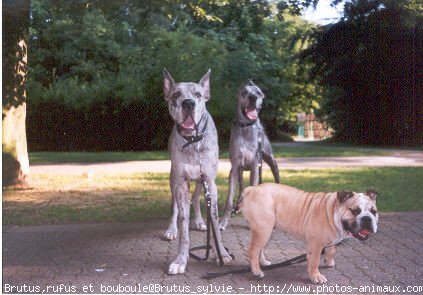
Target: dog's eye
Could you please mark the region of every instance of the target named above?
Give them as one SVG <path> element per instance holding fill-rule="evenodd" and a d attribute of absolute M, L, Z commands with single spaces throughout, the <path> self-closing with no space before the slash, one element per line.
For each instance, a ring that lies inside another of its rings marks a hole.
<path fill-rule="evenodd" d="M 172 99 L 175 100 L 176 100 L 180 97 L 181 93 L 179 91 L 174 93 L 173 92 Z"/>
<path fill-rule="evenodd" d="M 376 215 L 377 211 L 373 208 L 370 210 L 371 214 Z"/>
<path fill-rule="evenodd" d="M 361 209 L 359 208 L 353 208 L 355 209 L 351 208 L 350 209 L 351 213 L 355 216 L 359 215 L 361 213 Z"/>
<path fill-rule="evenodd" d="M 201 93 L 199 92 L 195 92 L 194 94 L 196 98 L 200 98 L 201 97 Z"/>

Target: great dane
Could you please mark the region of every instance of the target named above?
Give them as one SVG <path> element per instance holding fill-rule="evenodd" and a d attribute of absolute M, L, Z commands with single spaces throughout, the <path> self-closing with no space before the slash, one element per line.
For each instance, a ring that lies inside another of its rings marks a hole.
<path fill-rule="evenodd" d="M 231 169 L 229 177 L 229 189 L 223 216 L 220 222 L 220 229 L 225 230 L 229 222 L 233 208 L 233 199 L 236 192 L 237 182 L 239 186 L 239 197 L 243 190 L 243 171 L 250 171 L 250 185 L 257 185 L 259 182 L 259 165 L 261 165 L 261 157 L 270 167 L 276 183 L 280 182 L 278 166 L 273 154 L 271 145 L 262 125 L 259 118 L 259 114 L 261 109 L 263 100 L 265 96 L 259 87 L 250 80 L 238 93 L 238 101 L 236 117 L 231 129 L 229 152 L 230 153 Z"/>
<path fill-rule="evenodd" d="M 184 274 L 189 256 L 189 248 L 190 182 L 195 180 L 196 184 L 193 198 L 195 204 L 199 207 L 199 202 L 195 201 L 201 192 L 202 180 L 206 181 L 211 195 L 211 215 L 214 228 L 218 229 L 217 188 L 215 182 L 218 165 L 218 140 L 216 128 L 212 118 L 206 109 L 206 103 L 210 98 L 210 69 L 198 83 L 188 82 L 175 83 L 170 74 L 164 68 L 164 95 L 168 104 L 169 112 L 175 123 L 169 139 L 169 149 L 171 157 L 170 185 L 172 194 L 173 213 L 169 227 L 165 234 L 166 239 L 175 239 L 179 233 L 179 248 L 175 260 L 169 265 L 168 274 Z M 224 247 L 222 241 L 220 231 L 216 230 L 216 238 L 224 264 L 229 263 L 232 259 Z M 204 229 L 205 225 L 198 208 L 196 208 L 195 222 L 199 229 Z"/>

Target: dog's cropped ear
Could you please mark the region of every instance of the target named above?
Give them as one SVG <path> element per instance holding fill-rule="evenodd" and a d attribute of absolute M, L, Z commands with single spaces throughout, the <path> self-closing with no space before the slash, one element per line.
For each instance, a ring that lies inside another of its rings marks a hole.
<path fill-rule="evenodd" d="M 340 203 L 342 203 L 349 199 L 350 198 L 354 196 L 354 193 L 352 191 L 348 191 L 345 190 L 337 192 L 337 197 Z"/>
<path fill-rule="evenodd" d="M 210 76 L 211 70 L 209 69 L 206 74 L 202 77 L 199 83 L 203 88 L 204 90 L 204 98 L 207 102 L 210 98 Z"/>
<path fill-rule="evenodd" d="M 247 82 L 247 86 L 256 86 L 256 84 L 251 80 L 253 79 L 249 79 L 248 84 Z"/>
<path fill-rule="evenodd" d="M 175 83 L 168 71 L 167 71 L 165 67 L 163 71 L 164 80 L 163 89 L 166 101 L 171 91 L 174 86 Z"/>
<path fill-rule="evenodd" d="M 367 190 L 365 194 L 371 198 L 371 200 L 376 201 L 377 197 L 378 197 L 379 193 L 375 191 L 370 189 L 371 190 Z"/>

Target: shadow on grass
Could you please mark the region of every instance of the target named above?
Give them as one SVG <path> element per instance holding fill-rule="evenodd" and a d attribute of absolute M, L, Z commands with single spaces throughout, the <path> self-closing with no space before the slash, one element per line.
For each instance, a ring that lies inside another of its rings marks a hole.
<path fill-rule="evenodd" d="M 139 173 L 135 174 L 103 175 L 95 175 L 93 179 L 76 178 L 67 176 L 35 175 L 35 181 L 32 188 L 27 190 L 3 190 L 3 225 L 27 225 L 77 223 L 120 222 L 133 222 L 157 218 L 169 218 L 171 213 L 171 197 L 169 185 L 169 175 L 165 173 Z M 387 167 L 383 168 L 336 169 L 294 171 L 281 170 L 281 182 L 306 191 L 336 191 L 346 189 L 356 191 L 364 191 L 368 189 L 373 189 L 379 192 L 378 209 L 385 212 L 423 210 L 423 201 L 421 197 L 423 173 L 423 168 L 403 167 Z M 228 188 L 228 182 L 227 175 L 220 174 L 217 179 L 220 212 L 223 210 Z M 264 170 L 264 182 L 273 182 L 270 171 Z M 247 186 L 249 174 L 245 173 L 244 181 Z M 204 210 L 204 199 L 201 206 Z M 195 189 L 192 184 L 191 190 Z"/>

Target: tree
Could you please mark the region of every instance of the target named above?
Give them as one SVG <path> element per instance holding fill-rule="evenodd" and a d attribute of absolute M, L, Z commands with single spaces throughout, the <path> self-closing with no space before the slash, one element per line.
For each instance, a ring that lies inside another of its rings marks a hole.
<path fill-rule="evenodd" d="M 2 121 L 2 158 L 3 162 L 2 175 L 3 185 L 25 184 L 29 173 L 29 165 L 26 136 L 26 88 L 25 90 L 27 67 L 27 52 L 29 21 L 29 16 L 30 0 L 5 0 L 3 3 L 3 76 Z"/>
<path fill-rule="evenodd" d="M 302 57 L 307 64 L 313 62 L 312 76 L 318 79 L 322 85 L 333 90 L 334 95 L 328 96 L 320 113 L 329 119 L 329 122 L 336 131 L 336 136 L 339 140 L 365 144 L 388 145 L 423 145 L 423 139 L 423 96 L 420 80 L 423 61 L 421 53 L 423 49 L 423 26 L 422 5 L 412 0 L 354 0 L 344 4 L 344 18 L 337 23 L 317 29 L 313 35 L 311 46 L 303 52 Z"/>

